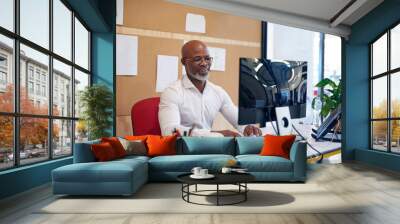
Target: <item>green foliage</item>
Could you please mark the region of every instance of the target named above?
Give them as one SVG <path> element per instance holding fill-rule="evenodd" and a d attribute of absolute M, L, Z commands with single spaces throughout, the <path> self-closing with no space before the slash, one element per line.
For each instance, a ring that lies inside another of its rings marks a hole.
<path fill-rule="evenodd" d="M 80 105 L 83 110 L 82 117 L 85 121 L 87 125 L 89 133 L 89 139 L 96 139 L 102 137 L 110 136 L 110 133 L 106 130 L 111 127 L 112 123 L 112 113 L 113 99 L 112 92 L 104 85 L 96 84 L 85 88 L 80 94 Z"/>
<path fill-rule="evenodd" d="M 318 96 L 321 99 L 322 103 L 321 114 L 324 118 L 325 117 L 332 111 L 336 109 L 341 104 L 342 90 L 342 85 L 340 80 L 338 84 L 337 84 L 329 78 L 325 78 L 320 81 L 320 82 L 316 84 L 316 87 L 319 87 L 324 89 L 322 95 Z M 315 97 L 312 101 L 312 108 L 315 109 L 315 102 L 317 97 Z"/>

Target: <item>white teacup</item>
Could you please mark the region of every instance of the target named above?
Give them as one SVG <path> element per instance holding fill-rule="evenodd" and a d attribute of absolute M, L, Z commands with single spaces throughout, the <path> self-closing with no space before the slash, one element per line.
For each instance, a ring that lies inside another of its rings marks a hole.
<path fill-rule="evenodd" d="M 200 172 L 200 176 L 207 176 L 208 174 L 208 169 L 201 169 Z"/>
<path fill-rule="evenodd" d="M 222 167 L 222 168 L 221 172 L 224 173 L 229 173 L 233 170 L 231 168 L 227 167 Z"/>
<path fill-rule="evenodd" d="M 195 175 L 197 175 L 198 176 L 202 174 L 200 173 L 202 169 L 202 167 L 194 167 L 195 168 L 192 168 L 191 172 Z"/>

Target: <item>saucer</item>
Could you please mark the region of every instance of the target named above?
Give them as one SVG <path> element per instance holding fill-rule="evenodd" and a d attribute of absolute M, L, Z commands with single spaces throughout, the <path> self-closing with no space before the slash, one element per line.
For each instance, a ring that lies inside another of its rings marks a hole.
<path fill-rule="evenodd" d="M 190 178 L 197 179 L 210 179 L 215 177 L 215 176 L 211 174 L 203 175 L 196 175 L 192 174 L 191 176 L 190 174 Z"/>

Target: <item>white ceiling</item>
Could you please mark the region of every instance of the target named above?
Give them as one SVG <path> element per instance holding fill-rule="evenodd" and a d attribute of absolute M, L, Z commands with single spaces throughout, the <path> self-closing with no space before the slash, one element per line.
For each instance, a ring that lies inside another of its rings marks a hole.
<path fill-rule="evenodd" d="M 305 29 L 347 37 L 350 35 L 350 26 L 374 8 L 380 4 L 384 0 L 169 0 L 167 1 L 208 9 L 246 17 Z M 343 11 L 337 19 L 333 20 L 338 13 L 349 3 L 353 3 L 344 11 Z"/>
<path fill-rule="evenodd" d="M 323 19 L 328 21 L 338 12 L 352 0 L 250 0 L 227 0 L 225 1 L 233 2 L 250 5 L 267 9 L 271 9 L 298 15 L 311 17 L 319 19 Z"/>

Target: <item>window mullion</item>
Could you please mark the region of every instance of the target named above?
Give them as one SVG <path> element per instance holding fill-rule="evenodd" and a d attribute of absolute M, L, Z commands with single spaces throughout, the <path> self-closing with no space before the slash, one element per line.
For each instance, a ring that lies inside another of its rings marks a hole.
<path fill-rule="evenodd" d="M 15 114 L 20 114 L 20 107 L 19 103 L 20 99 L 20 42 L 18 38 L 14 38 L 14 69 L 13 67 L 14 74 L 14 110 Z M 13 134 L 14 142 L 14 166 L 19 166 L 20 162 L 20 155 L 19 151 L 20 147 L 19 148 L 20 142 L 20 118 L 14 115 L 14 136 Z M 14 0 L 14 29 L 16 34 L 19 35 L 20 29 L 20 0 Z"/>
<path fill-rule="evenodd" d="M 388 101 L 387 106 L 388 114 L 388 118 L 392 118 L 391 107 L 391 74 L 387 74 L 387 87 L 388 91 L 387 93 Z M 390 43 L 390 28 L 387 33 L 387 71 L 390 71 L 390 48 L 391 50 Z M 387 127 L 388 133 L 388 152 L 391 152 L 392 141 L 391 138 L 391 134 L 392 124 L 391 126 L 392 121 L 390 120 L 388 120 L 388 129 Z"/>
<path fill-rule="evenodd" d="M 53 63 L 53 59 L 52 55 L 49 55 L 49 62 L 48 81 L 49 85 L 48 86 L 48 94 L 49 108 L 48 112 L 50 117 L 48 120 L 48 144 L 49 160 L 53 159 L 53 118 L 52 120 L 53 112 Z M 49 0 L 49 48 L 50 52 L 53 52 L 53 0 Z"/>
<path fill-rule="evenodd" d="M 72 33 L 71 31 L 72 39 L 71 37 L 72 44 L 71 42 L 72 50 L 71 48 L 72 62 L 73 66 L 71 67 L 72 71 L 71 76 L 71 85 L 72 97 L 71 114 L 72 112 L 71 117 L 75 118 L 75 71 L 75 19 L 74 21 L 75 16 L 75 12 L 73 10 L 72 13 L 71 17 L 72 29 Z M 73 119 L 72 124 L 71 141 L 71 145 L 72 155 L 74 154 L 75 132 L 76 121 L 74 120 Z"/>

